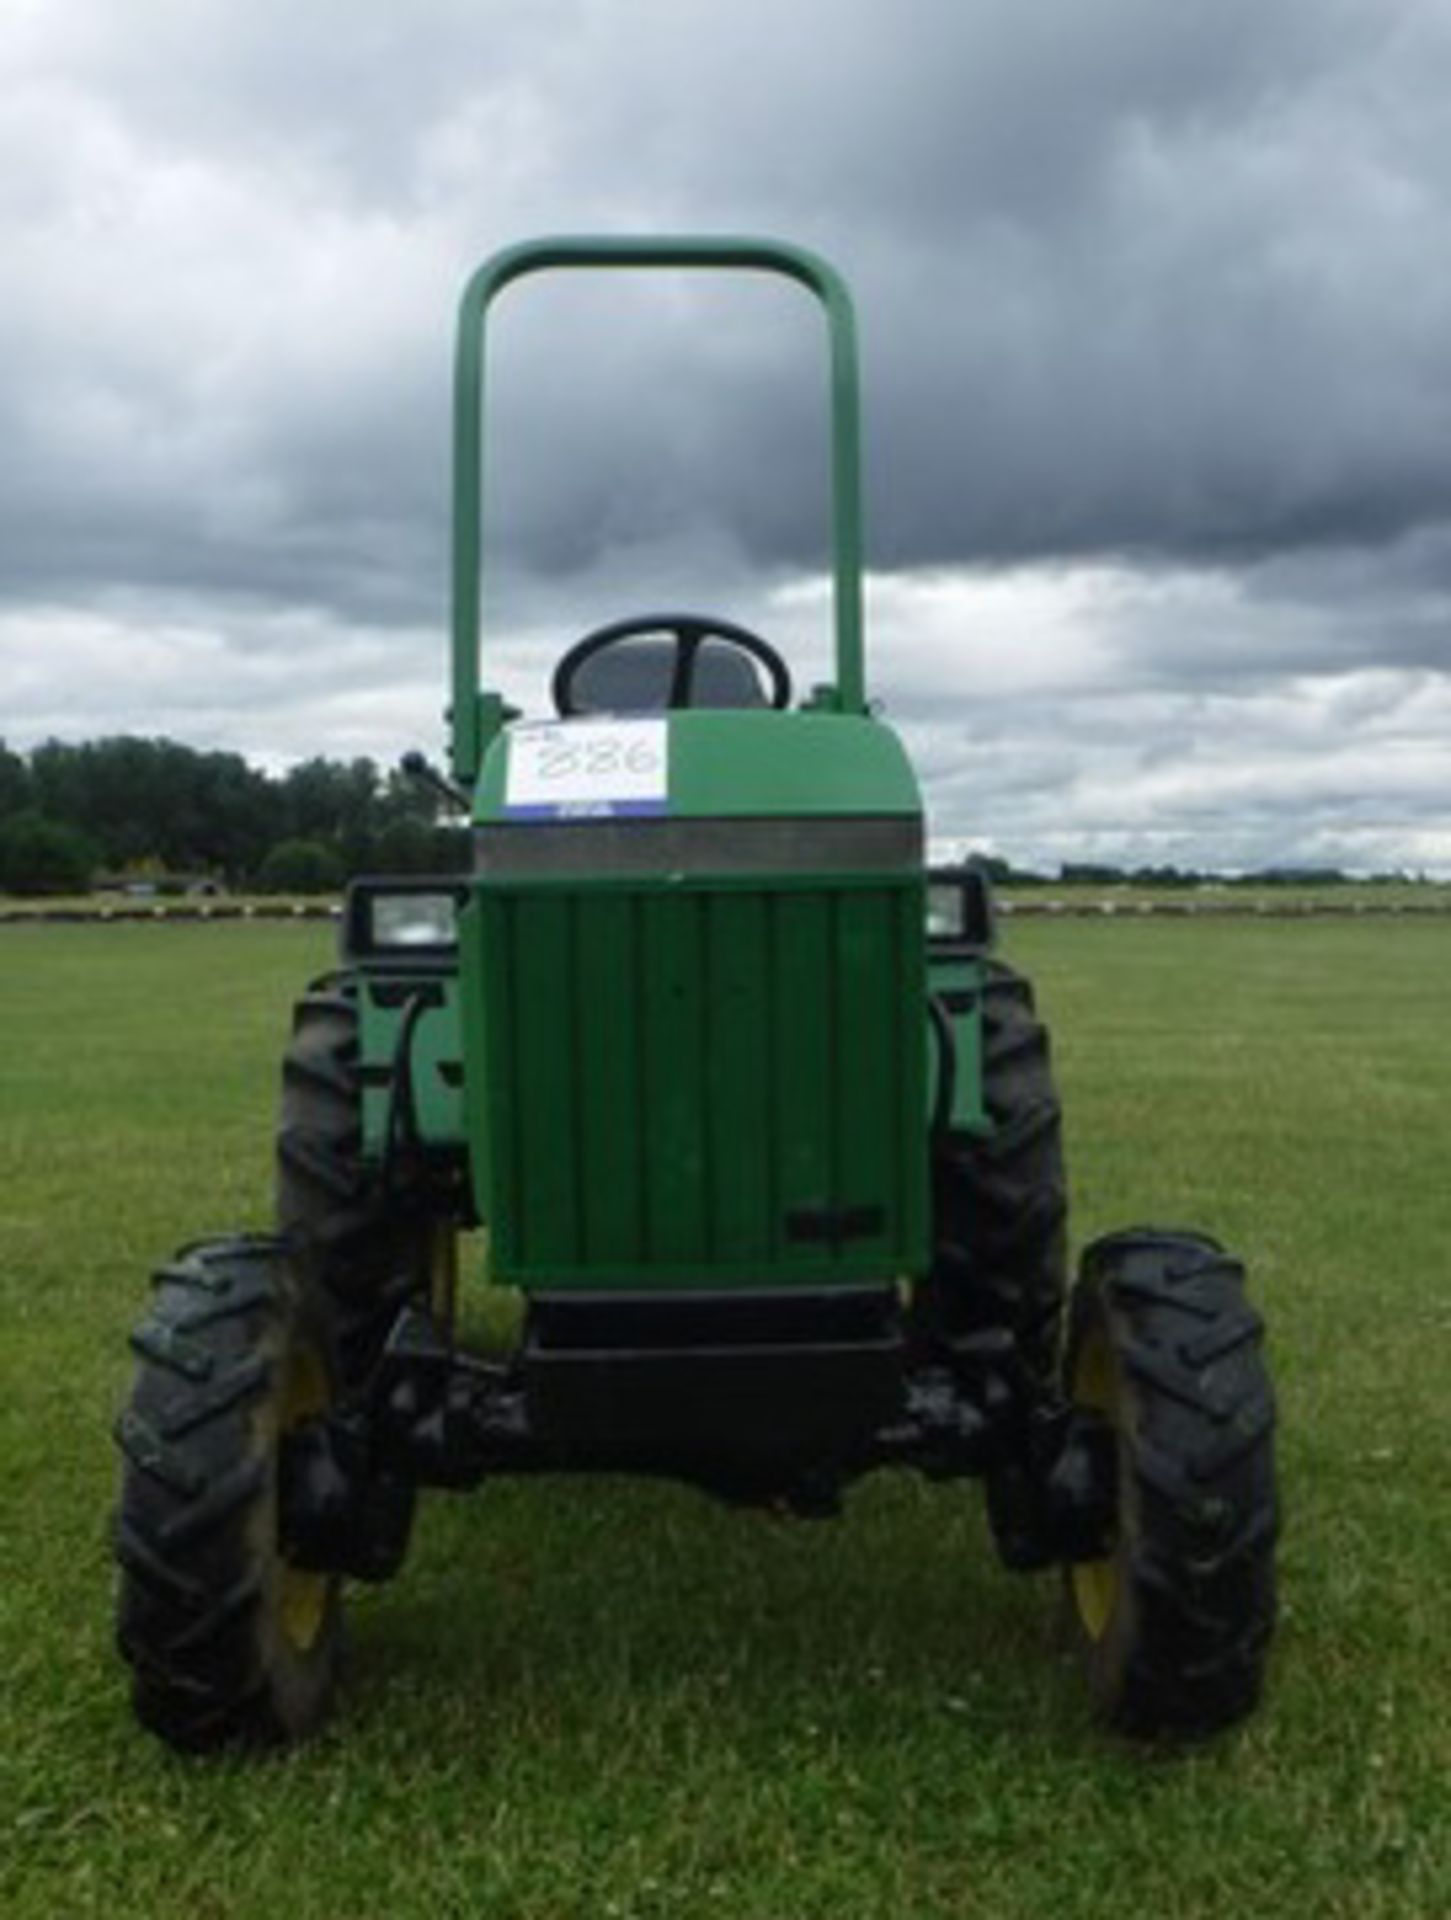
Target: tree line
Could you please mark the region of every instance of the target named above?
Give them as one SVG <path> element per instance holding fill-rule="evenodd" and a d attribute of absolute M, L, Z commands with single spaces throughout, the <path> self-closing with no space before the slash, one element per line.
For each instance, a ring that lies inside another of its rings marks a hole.
<path fill-rule="evenodd" d="M 133 880 L 166 889 L 206 880 L 233 889 L 306 893 L 330 892 L 357 872 L 414 873 L 458 871 L 467 865 L 467 834 L 439 818 L 437 794 L 397 770 L 384 771 L 368 757 L 344 762 L 315 757 L 274 776 L 235 753 L 197 750 L 169 739 L 122 736 L 75 744 L 51 740 L 23 755 L 0 743 L 0 892 L 82 892 L 100 880 Z M 1316 886 L 1343 884 L 1352 877 L 1337 869 L 1286 866 L 1240 875 L 1170 865 L 1123 867 L 1101 863 L 1067 863 L 1052 877 L 993 856 L 980 860 L 996 885 L 1073 885 L 1190 888 L 1204 884 Z M 1374 880 L 1406 880 L 1405 874 L 1377 874 Z"/>
<path fill-rule="evenodd" d="M 0 890 L 16 893 L 83 891 L 102 880 L 155 884 L 159 890 L 206 881 L 232 889 L 309 893 L 332 891 L 354 873 L 454 871 L 466 864 L 467 834 L 439 819 L 437 796 L 397 770 L 384 771 L 370 758 L 342 762 L 316 757 L 275 775 L 254 767 L 237 753 L 194 749 L 171 740 L 124 736 L 74 744 L 51 740 L 22 755 L 0 742 Z"/>
<path fill-rule="evenodd" d="M 1398 870 L 1355 875 L 1335 867 L 1287 864 L 1241 872 L 1163 864 L 1126 867 L 1104 862 L 1064 862 L 1054 875 L 1020 867 L 995 856 L 978 856 L 977 861 L 995 886 L 1030 887 L 1056 886 L 1106 888 L 1132 887 L 1166 890 L 1188 890 L 1205 886 L 1251 888 L 1281 887 L 1307 889 L 1361 884 L 1380 885 L 1414 885 L 1425 877 Z"/>

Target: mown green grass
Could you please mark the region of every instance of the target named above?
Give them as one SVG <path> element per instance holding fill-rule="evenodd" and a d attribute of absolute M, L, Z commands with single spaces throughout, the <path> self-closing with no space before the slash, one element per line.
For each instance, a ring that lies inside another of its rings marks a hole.
<path fill-rule="evenodd" d="M 885 1477 L 854 1495 L 845 1522 L 822 1528 L 724 1512 L 681 1490 L 541 1480 L 430 1502 L 405 1576 L 353 1605 L 352 1663 L 340 1718 L 321 1742 L 292 1756 L 197 1765 L 176 1761 L 132 1725 L 110 1639 L 111 1418 L 127 1388 L 126 1330 L 142 1306 L 146 1269 L 182 1238 L 265 1220 L 275 1061 L 291 994 L 328 956 L 329 930 L 315 926 L 19 928 L 0 934 L 0 1538 L 0 1910 L 9 1915 L 350 1915 L 689 1916 L 1443 1914 L 1451 1910 L 1451 1560 L 1447 1167 L 1451 1161 L 1451 924 L 1032 923 L 1009 928 L 1012 956 L 1034 973 L 1058 1039 L 1080 1237 L 1138 1219 L 1201 1223 L 1245 1251 L 1271 1326 L 1283 1408 L 1283 1625 L 1267 1707 L 1243 1733 L 1190 1756 L 1145 1755 L 1097 1736 L 1057 1633 L 1054 1582 L 996 1569 L 974 1491 Z"/>

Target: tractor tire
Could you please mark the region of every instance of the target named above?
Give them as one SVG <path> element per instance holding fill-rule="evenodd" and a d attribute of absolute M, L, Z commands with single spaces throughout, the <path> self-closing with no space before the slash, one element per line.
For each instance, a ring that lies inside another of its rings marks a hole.
<path fill-rule="evenodd" d="M 1153 1228 L 1110 1235 L 1087 1248 L 1072 1302 L 1064 1378 L 1070 1400 L 1107 1416 L 1116 1438 L 1118 1501 L 1114 1535 L 1106 1557 L 1065 1568 L 1067 1599 L 1097 1716 L 1119 1732 L 1187 1739 L 1206 1737 L 1242 1719 L 1259 1700 L 1275 1615 L 1275 1546 L 1278 1518 L 1274 1457 L 1275 1400 L 1261 1350 L 1263 1322 L 1245 1298 L 1243 1268 L 1210 1238 Z"/>
<path fill-rule="evenodd" d="M 202 1753 L 233 1743 L 300 1740 L 321 1725 L 333 1699 L 341 1629 L 340 1581 L 290 1565 L 279 1532 L 281 1461 L 286 1432 L 331 1405 L 335 1384 L 327 1321 L 279 1240 L 247 1236 L 188 1247 L 157 1274 L 153 1309 L 131 1337 L 138 1363 L 132 1395 L 114 1430 L 124 1459 L 114 1544 L 119 1567 L 117 1633 L 120 1652 L 132 1669 L 133 1704 L 141 1722 L 177 1750 Z"/>
<path fill-rule="evenodd" d="M 951 1337 L 1001 1329 L 1011 1333 L 1017 1361 L 1034 1389 L 1047 1392 L 1056 1381 L 1063 1311 L 1067 1291 L 1066 1188 L 1061 1138 L 1061 1111 L 1053 1081 L 1047 1031 L 1037 1018 L 1029 981 L 1001 963 L 989 961 L 981 994 L 983 1102 L 995 1130 L 986 1136 L 953 1129 L 938 1146 L 933 1165 L 934 1257 L 927 1288 L 930 1321 Z"/>
<path fill-rule="evenodd" d="M 276 1160 L 276 1230 L 291 1241 L 333 1305 L 335 1345 L 346 1396 L 363 1388 L 401 1304 L 428 1289 L 432 1248 L 429 1222 L 416 1194 L 391 1188 L 363 1161 L 357 989 L 348 975 L 334 975 L 314 983 L 294 1008 L 293 1033 L 284 1055 Z"/>

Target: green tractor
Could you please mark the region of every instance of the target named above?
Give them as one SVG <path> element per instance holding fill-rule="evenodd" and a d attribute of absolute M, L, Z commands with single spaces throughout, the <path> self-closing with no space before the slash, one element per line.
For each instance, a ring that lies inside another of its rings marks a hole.
<path fill-rule="evenodd" d="M 1059 1567 L 1097 1714 L 1119 1730 L 1192 1738 L 1233 1723 L 1257 1701 L 1274 1614 L 1273 1402 L 1240 1264 L 1205 1235 L 1151 1228 L 1115 1233 L 1088 1247 L 1069 1297 L 1059 1105 L 1030 985 L 993 956 L 991 901 L 976 870 L 928 871 L 920 790 L 899 739 L 868 703 L 863 674 L 856 355 L 848 291 L 822 259 L 785 244 L 736 239 L 559 240 L 505 250 L 476 272 L 462 300 L 456 371 L 451 779 L 414 765 L 468 812 L 474 853 L 468 878 L 357 881 L 346 902 L 340 966 L 302 994 L 283 1061 L 275 1233 L 192 1244 L 159 1271 L 120 1439 L 118 1634 L 142 1722 L 180 1750 L 309 1735 L 334 1698 L 344 1582 L 388 1580 L 402 1567 L 419 1487 L 469 1487 L 510 1472 L 668 1475 L 730 1501 L 830 1517 L 855 1479 L 882 1466 L 983 1481 L 996 1548 L 1013 1569 Z M 480 683 L 483 347 L 490 303 L 512 281 L 548 268 L 736 268 L 787 276 L 825 308 L 832 395 L 835 676 L 798 697 L 784 659 L 767 640 L 720 617 L 654 612 L 601 627 L 569 647 L 553 672 L 554 716 L 528 721 Z M 458 1336 L 456 1247 L 474 1228 L 485 1229 L 484 1277 L 521 1305 L 511 1351 L 469 1352 Z"/>

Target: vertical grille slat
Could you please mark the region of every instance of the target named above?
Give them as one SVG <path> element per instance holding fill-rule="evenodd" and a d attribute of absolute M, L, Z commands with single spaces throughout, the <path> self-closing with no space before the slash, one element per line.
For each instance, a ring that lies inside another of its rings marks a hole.
<path fill-rule="evenodd" d="M 702 893 L 693 896 L 696 953 L 701 985 L 698 1007 L 698 1046 L 701 1065 L 697 1088 L 697 1123 L 702 1155 L 702 1253 L 707 1265 L 714 1265 L 719 1257 L 718 1202 L 715 1170 L 721 1159 L 721 1144 L 715 1122 L 714 1077 L 710 1040 L 718 1003 L 716 958 L 718 933 L 713 921 L 713 895 Z"/>
<path fill-rule="evenodd" d="M 637 1144 L 638 1251 L 635 1258 L 648 1265 L 654 1254 L 650 1225 L 649 1190 L 649 1166 L 650 1114 L 646 1068 L 646 1032 L 645 901 L 639 894 L 629 896 L 630 972 L 634 988 L 629 1009 L 635 1066 L 636 1103 L 633 1111 L 627 1110 L 618 1115 L 618 1125 L 633 1127 Z"/>
<path fill-rule="evenodd" d="M 781 936 L 779 917 L 779 897 L 772 892 L 763 897 L 765 925 L 764 941 L 763 1010 L 766 1042 L 761 1073 L 761 1091 L 765 1114 L 765 1162 L 766 1212 L 763 1238 L 767 1259 L 774 1264 L 779 1259 L 782 1239 L 781 1168 L 782 1125 L 780 1111 L 772 1081 L 772 1063 L 777 1055 L 779 1027 L 775 992 Z"/>

